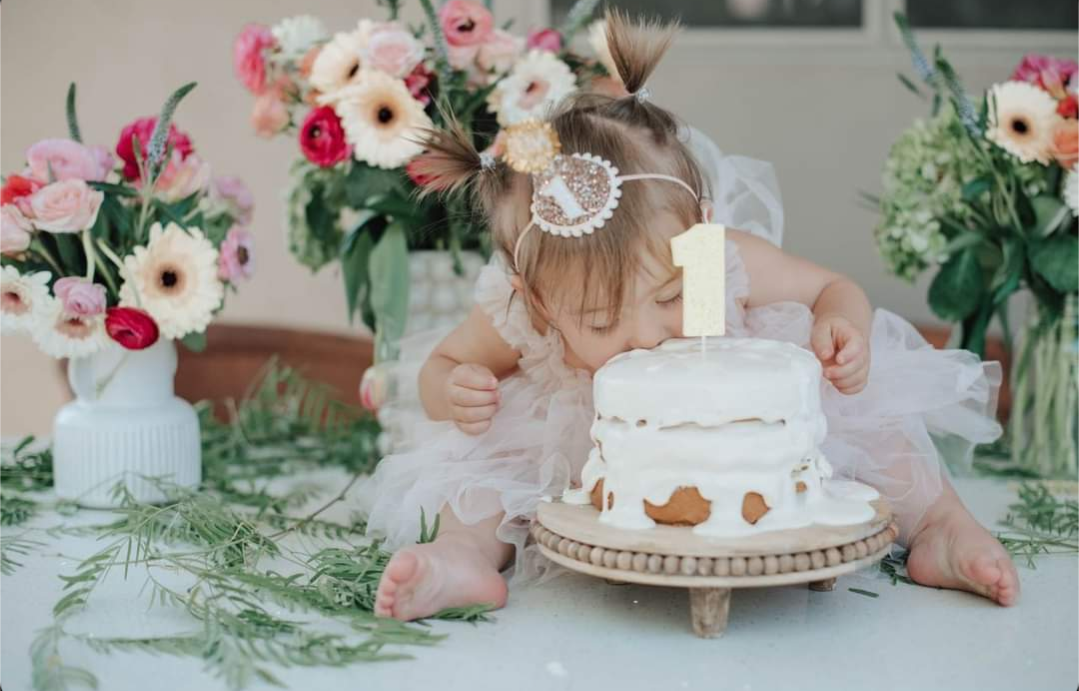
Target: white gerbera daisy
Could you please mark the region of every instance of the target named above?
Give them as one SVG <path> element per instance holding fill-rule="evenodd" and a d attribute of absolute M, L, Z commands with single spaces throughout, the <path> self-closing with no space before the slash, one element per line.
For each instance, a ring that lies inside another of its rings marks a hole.
<path fill-rule="evenodd" d="M 281 52 L 286 58 L 295 59 L 301 58 L 313 45 L 327 39 L 328 33 L 326 28 L 322 21 L 311 15 L 296 15 L 282 20 L 270 30 L 273 35 Z"/>
<path fill-rule="evenodd" d="M 1071 210 L 1074 215 L 1079 216 L 1079 169 L 1072 167 L 1065 176 L 1063 180 L 1061 194 L 1062 198 Z"/>
<path fill-rule="evenodd" d="M 324 100 L 331 101 L 340 90 L 359 81 L 361 68 L 361 56 L 366 47 L 370 29 L 362 23 L 355 31 L 337 33 L 319 52 L 313 64 L 310 79 L 313 86 L 322 94 Z"/>
<path fill-rule="evenodd" d="M 395 168 L 405 164 L 423 150 L 424 130 L 432 128 L 433 123 L 424 111 L 423 105 L 413 98 L 403 81 L 376 70 L 363 70 L 358 83 L 341 91 L 334 106 L 336 113 L 340 117 L 355 158 L 381 168 Z"/>
<path fill-rule="evenodd" d="M 554 54 L 546 51 L 533 50 L 516 64 L 510 74 L 497 85 L 488 98 L 488 104 L 497 115 L 498 122 L 505 127 L 531 119 L 542 120 L 553 107 L 576 89 L 576 80 L 570 68 Z"/>
<path fill-rule="evenodd" d="M 75 315 L 65 312 L 62 302 L 51 297 L 36 318 L 32 331 L 33 340 L 45 354 L 55 358 L 77 358 L 91 355 L 99 351 L 109 340 L 104 326 L 105 314 L 100 314 L 88 317 Z"/>
<path fill-rule="evenodd" d="M 133 254 L 125 258 L 126 281 L 120 289 L 121 305 L 145 309 L 158 324 L 162 336 L 169 339 L 178 339 L 190 333 L 204 331 L 223 300 L 224 286 L 218 279 L 218 252 L 199 229 L 184 229 L 172 222 L 164 230 L 158 222 L 151 229 L 148 246 L 135 248 Z"/>
<path fill-rule="evenodd" d="M 49 289 L 50 273 L 45 271 L 22 275 L 14 266 L 3 266 L 0 278 L 0 331 L 7 333 L 31 330 L 37 317 L 46 306 L 50 299 Z"/>
<path fill-rule="evenodd" d="M 1053 133 L 1060 116 L 1056 113 L 1057 103 L 1048 93 L 1027 82 L 1009 81 L 994 85 L 990 90 L 990 109 L 987 138 L 1025 163 L 1035 161 L 1046 165 L 1052 161 Z"/>

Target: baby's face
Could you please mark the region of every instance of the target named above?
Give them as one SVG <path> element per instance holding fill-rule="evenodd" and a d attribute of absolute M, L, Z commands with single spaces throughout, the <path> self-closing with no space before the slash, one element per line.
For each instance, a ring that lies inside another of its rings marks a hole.
<path fill-rule="evenodd" d="M 566 359 L 569 364 L 594 372 L 614 356 L 636 348 L 651 349 L 668 339 L 682 336 L 682 270 L 673 274 L 657 259 L 649 255 L 643 258 L 641 270 L 624 298 L 621 314 L 612 318 L 603 304 L 586 307 L 583 313 L 577 305 L 559 310 L 552 322 L 561 333 L 566 346 Z M 665 237 L 672 237 L 682 231 L 681 224 L 673 217 L 667 217 L 663 225 Z"/>

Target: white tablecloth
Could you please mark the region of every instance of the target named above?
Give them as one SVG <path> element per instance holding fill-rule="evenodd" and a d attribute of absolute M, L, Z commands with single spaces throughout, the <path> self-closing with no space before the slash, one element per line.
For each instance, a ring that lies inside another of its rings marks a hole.
<path fill-rule="evenodd" d="M 508 607 L 497 613 L 495 624 L 433 623 L 433 629 L 450 637 L 433 648 L 408 648 L 415 660 L 363 664 L 341 669 L 272 668 L 277 676 L 296 691 L 351 689 L 439 690 L 538 689 L 620 690 L 697 689 L 776 690 L 851 689 L 1046 690 L 1075 688 L 1079 653 L 1077 559 L 1073 556 L 1041 557 L 1036 571 L 1019 564 L 1024 592 L 1019 606 L 1006 610 L 969 594 L 908 586 L 861 575 L 842 577 L 835 593 L 817 593 L 800 586 L 735 591 L 727 634 L 714 641 L 691 636 L 685 591 L 637 586 L 614 586 L 586 576 L 567 576 L 540 587 L 512 592 Z M 51 622 L 50 609 L 61 595 L 60 573 L 71 574 L 78 561 L 101 548 L 90 538 L 62 537 L 22 560 L 25 566 L 0 581 L 1 684 L 6 691 L 31 689 L 30 643 L 36 631 Z M 103 691 L 206 691 L 226 687 L 203 670 L 201 660 L 134 653 L 100 655 L 75 642 L 62 645 L 64 662 L 93 670 Z M 180 632 L 193 626 L 183 612 L 148 606 L 139 592 L 145 580 L 136 570 L 124 581 L 119 569 L 94 595 L 88 610 L 71 621 L 71 629 L 103 636 Z M 958 489 L 980 520 L 990 527 L 1003 516 L 1016 493 L 1005 481 L 979 479 L 958 481 Z M 108 514 L 81 511 L 68 524 L 101 522 Z M 59 517 L 47 514 L 29 525 L 38 528 L 58 523 Z M 853 587 L 880 593 L 877 599 L 849 591 Z M 22 526 L 5 530 L 7 535 L 27 529 Z"/>

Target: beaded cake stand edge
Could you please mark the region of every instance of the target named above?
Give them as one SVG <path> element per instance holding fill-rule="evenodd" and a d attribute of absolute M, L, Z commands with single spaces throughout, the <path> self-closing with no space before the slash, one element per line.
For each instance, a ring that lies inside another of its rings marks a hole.
<path fill-rule="evenodd" d="M 696 555 L 660 554 L 650 551 L 606 547 L 574 539 L 572 525 L 559 520 L 559 533 L 544 525 L 542 508 L 530 531 L 541 552 L 552 561 L 572 570 L 612 581 L 685 588 L 689 590 L 692 627 L 695 634 L 704 638 L 720 637 L 726 628 L 732 589 L 786 585 L 806 582 L 813 591 L 832 591 L 837 577 L 870 566 L 885 556 L 898 533 L 887 506 L 877 501 L 877 515 L 868 524 L 884 525 L 867 536 L 852 540 L 821 539 L 818 526 L 782 531 L 808 548 L 793 552 L 746 553 L 744 546 L 734 550 L 737 554 L 731 557 L 722 540 L 702 539 Z M 599 512 L 589 507 L 574 507 L 581 510 L 581 521 L 598 523 Z M 595 543 L 595 526 L 588 527 Z M 723 556 L 700 556 L 710 551 Z"/>

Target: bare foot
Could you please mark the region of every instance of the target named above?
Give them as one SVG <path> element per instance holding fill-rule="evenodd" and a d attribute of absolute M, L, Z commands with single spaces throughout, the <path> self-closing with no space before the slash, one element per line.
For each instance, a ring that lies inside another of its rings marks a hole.
<path fill-rule="evenodd" d="M 385 570 L 377 590 L 374 613 L 378 616 L 407 621 L 423 618 L 449 607 L 461 607 L 484 603 L 492 604 L 496 609 L 504 606 L 507 598 L 507 585 L 501 575 L 477 549 L 465 541 L 441 539 L 432 543 L 413 546 L 401 550 L 394 554 Z"/>
<path fill-rule="evenodd" d="M 929 517 L 924 527 L 911 540 L 907 569 L 911 579 L 923 585 L 965 590 L 984 596 L 1004 606 L 1011 606 L 1018 601 L 1020 586 L 1017 572 L 1007 551 L 960 503 L 941 510 L 936 517 Z"/>

